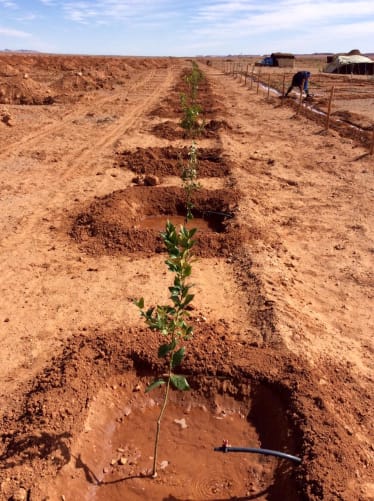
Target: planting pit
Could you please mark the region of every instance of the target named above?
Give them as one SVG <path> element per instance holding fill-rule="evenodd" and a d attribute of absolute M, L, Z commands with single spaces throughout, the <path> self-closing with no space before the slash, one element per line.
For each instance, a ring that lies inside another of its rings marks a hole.
<path fill-rule="evenodd" d="M 163 148 L 142 148 L 138 147 L 135 151 L 124 151 L 118 154 L 117 165 L 122 168 L 127 168 L 138 174 L 154 175 L 161 176 L 181 176 L 183 165 L 186 166 L 189 158 L 189 147 L 177 148 L 171 146 Z M 230 169 L 227 163 L 221 156 L 222 152 L 218 149 L 197 148 L 198 168 L 198 177 L 225 177 L 230 174 Z"/>
<path fill-rule="evenodd" d="M 151 130 L 152 134 L 163 139 L 173 140 L 178 139 L 186 139 L 197 138 L 204 139 L 202 138 L 219 139 L 219 129 L 231 129 L 231 126 L 224 120 L 217 120 L 213 119 L 206 122 L 203 128 L 200 132 L 196 132 L 192 135 L 187 131 L 181 127 L 180 123 L 171 120 L 167 120 L 153 126 Z M 202 113 L 202 118 L 204 117 L 204 113 Z"/>
<path fill-rule="evenodd" d="M 76 216 L 70 233 L 84 251 L 93 254 L 161 252 L 165 250 L 160 234 L 165 228 L 166 221 L 170 220 L 176 224 L 184 223 L 186 212 L 185 192 L 182 188 L 172 187 L 135 187 L 117 191 L 96 200 L 84 211 Z M 199 230 L 195 238 L 194 254 L 205 257 L 229 255 L 237 247 L 241 245 L 244 237 L 243 232 L 235 220 L 234 211 L 240 194 L 234 190 L 210 190 L 200 189 L 192 196 L 194 219 L 186 226 L 192 228 L 197 227 Z"/>
<path fill-rule="evenodd" d="M 168 96 L 149 113 L 149 117 L 157 116 L 165 118 L 180 118 L 182 111 L 181 96 L 184 95 L 189 96 L 191 91 L 185 80 L 190 74 L 192 68 L 184 68 L 177 83 L 170 89 Z M 206 118 L 214 118 L 220 115 L 225 111 L 221 104 L 221 98 L 213 93 L 210 84 L 205 77 L 201 82 L 199 82 L 196 102 L 202 110 L 201 115 Z"/>
<path fill-rule="evenodd" d="M 45 499 L 136 500 L 202 501 L 206 500 L 245 499 L 300 501 L 306 499 L 354 499 L 355 485 L 347 490 L 346 483 L 349 478 L 348 465 L 364 460 L 353 435 L 347 433 L 345 424 L 335 418 L 334 409 L 337 399 L 346 397 L 345 390 L 336 395 L 336 387 L 343 379 L 347 385 L 347 373 L 333 365 L 310 369 L 306 360 L 268 348 L 259 349 L 230 339 L 230 333 L 224 324 L 195 324 L 193 339 L 188 342 L 181 369 L 190 383 L 191 392 L 184 393 L 173 391 L 161 430 L 158 477 L 154 480 L 146 476 L 152 465 L 154 431 L 161 398 L 157 390 L 145 395 L 144 390 L 151 381 L 165 371 L 163 360 L 157 357 L 157 350 L 164 337 L 147 329 L 127 329 L 104 332 L 94 328 L 75 333 L 36 378 L 14 391 L 11 404 L 5 411 L 2 427 L 0 480 L 2 499 L 15 500 L 21 491 L 29 501 Z M 301 464 L 272 457 L 241 453 L 214 452 L 212 447 L 220 447 L 224 438 L 233 446 L 271 449 L 301 457 Z M 322 377 L 332 381 L 333 385 L 321 385 Z M 350 450 L 350 455 L 343 458 L 341 450 Z"/>
<path fill-rule="evenodd" d="M 283 451 L 295 452 L 290 436 L 285 440 L 285 429 L 290 432 L 285 419 L 278 419 L 286 414 L 276 395 L 264 388 L 267 399 L 262 403 L 257 400 L 259 394 L 253 391 L 253 398 L 248 395 L 243 395 L 227 381 L 208 380 L 203 377 L 195 383 L 203 385 L 209 396 L 199 395 L 199 391 L 184 393 L 173 391 L 162 423 L 158 459 L 158 475 L 156 479 L 149 478 L 151 473 L 156 424 L 162 403 L 163 390 L 156 390 L 150 394 L 145 394 L 144 389 L 152 377 L 140 378 L 134 373 L 129 373 L 117 380 L 112 380 L 110 388 L 101 389 L 90 409 L 84 428 L 71 454 L 71 460 L 60 472 L 55 487 L 57 495 L 65 495 L 66 499 L 117 500 L 129 499 L 150 500 L 177 499 L 209 500 L 256 495 L 256 499 L 279 499 L 274 496 L 281 491 L 290 500 L 297 500 L 296 489 L 290 474 L 293 468 L 297 468 L 295 463 L 257 454 L 214 452 L 214 447 L 219 447 L 224 439 L 228 439 L 233 446 L 260 447 L 262 430 L 270 425 L 267 435 L 274 437 L 266 443 L 270 447 L 281 447 Z M 270 406 L 277 419 L 272 426 L 265 416 L 266 423 L 258 428 L 253 421 L 263 405 Z M 250 382 L 243 381 L 240 386 L 251 393 Z M 229 394 L 236 391 L 236 399 Z"/>
<path fill-rule="evenodd" d="M 161 118 L 180 118 L 182 112 L 181 101 L 181 92 L 175 89 L 161 104 L 154 108 L 148 115 L 151 117 L 157 116 Z M 223 113 L 224 113 L 224 107 L 220 105 L 220 96 L 208 95 L 206 96 L 202 95 L 199 89 L 199 104 L 202 110 L 202 115 L 206 118 L 215 118 Z"/>
<path fill-rule="evenodd" d="M 296 474 L 300 469 L 297 463 L 258 454 L 214 452 L 212 448 L 221 446 L 225 438 L 233 446 L 269 448 L 295 455 L 300 454 L 297 425 L 292 422 L 291 401 L 284 397 L 289 391 L 279 383 L 275 384 L 265 376 L 272 371 L 272 353 L 243 353 L 251 358 L 252 364 L 246 368 L 225 363 L 227 346 L 239 354 L 236 342 L 223 346 L 219 339 L 223 331 L 208 325 L 195 331 L 196 342 L 190 344 L 183 367 L 192 388 L 190 392 L 172 391 L 162 424 L 158 458 L 158 478 L 150 479 L 156 423 L 162 400 L 161 388 L 145 395 L 145 387 L 164 369 L 157 355 L 157 335 L 145 330 L 128 332 L 94 333 L 74 336 L 64 350 L 36 380 L 23 405 L 26 411 L 17 422 L 18 432 L 12 431 L 16 439 L 7 438 L 11 446 L 5 449 L 5 468 L 11 468 L 17 479 L 17 466 L 24 468 L 25 462 L 33 466 L 22 478 L 22 485 L 28 488 L 29 477 L 34 479 L 29 491 L 30 499 L 57 499 L 124 500 L 188 500 L 255 499 L 275 501 L 282 498 L 291 501 L 302 499 L 297 493 Z M 215 352 L 214 364 L 210 364 L 204 353 L 207 341 Z M 12 480 L 8 493 L 15 492 L 16 486 Z M 42 454 L 33 454 L 36 443 Z"/>

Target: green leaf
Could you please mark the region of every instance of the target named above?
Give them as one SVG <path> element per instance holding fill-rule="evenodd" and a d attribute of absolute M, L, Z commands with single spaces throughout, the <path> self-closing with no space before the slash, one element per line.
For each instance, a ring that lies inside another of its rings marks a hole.
<path fill-rule="evenodd" d="M 172 296 L 177 296 L 179 295 L 181 291 L 181 287 L 179 286 L 171 286 L 170 288 L 169 286 L 169 290 Z"/>
<path fill-rule="evenodd" d="M 185 377 L 184 376 L 176 375 L 172 375 L 170 378 L 171 383 L 172 383 L 175 388 L 182 391 L 186 391 L 190 389 L 190 387 Z"/>
<path fill-rule="evenodd" d="M 142 296 L 138 301 L 136 300 L 133 301 L 136 306 L 141 309 L 145 308 L 144 307 L 144 299 Z"/>
<path fill-rule="evenodd" d="M 145 314 L 146 318 L 151 318 L 153 314 L 154 309 L 155 309 L 154 307 L 150 307 L 146 312 Z M 143 302 L 144 304 L 144 301 Z"/>
<path fill-rule="evenodd" d="M 163 344 L 159 346 L 158 352 L 158 356 L 159 358 L 163 358 L 166 357 L 167 354 L 175 348 L 176 344 L 176 340 L 173 340 L 171 343 L 167 344 Z"/>
<path fill-rule="evenodd" d="M 156 388 L 162 385 L 166 384 L 166 383 L 163 379 L 159 379 L 157 380 L 156 380 L 147 387 L 145 391 L 146 393 L 151 391 Z"/>
<path fill-rule="evenodd" d="M 172 359 L 172 367 L 173 369 L 179 365 L 180 365 L 185 354 L 185 348 L 183 347 L 173 354 Z"/>
<path fill-rule="evenodd" d="M 174 262 L 170 260 L 166 260 L 165 263 L 168 267 L 170 271 L 174 272 L 178 272 L 178 265 L 174 263 Z"/>
<path fill-rule="evenodd" d="M 188 326 L 184 334 L 185 338 L 186 339 L 187 339 L 193 335 L 193 328 L 192 326 Z"/>
<path fill-rule="evenodd" d="M 195 295 L 190 294 L 186 296 L 186 298 L 182 304 L 183 309 L 184 308 L 193 300 L 194 296 Z"/>
<path fill-rule="evenodd" d="M 186 264 L 184 267 L 183 272 L 183 277 L 187 277 L 191 275 L 192 270 L 192 266 L 190 264 Z"/>

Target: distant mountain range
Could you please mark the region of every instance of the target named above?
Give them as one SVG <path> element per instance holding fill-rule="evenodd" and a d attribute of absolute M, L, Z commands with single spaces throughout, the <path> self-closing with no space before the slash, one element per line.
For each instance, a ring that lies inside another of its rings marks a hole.
<path fill-rule="evenodd" d="M 2 49 L 4 50 L 0 50 L 0 52 L 4 52 L 21 53 L 39 53 L 39 51 L 24 49 L 13 50 L 7 49 Z"/>

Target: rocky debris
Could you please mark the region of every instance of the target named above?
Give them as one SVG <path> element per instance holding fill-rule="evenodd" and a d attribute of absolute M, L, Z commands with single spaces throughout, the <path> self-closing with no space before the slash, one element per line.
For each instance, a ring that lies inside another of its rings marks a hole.
<path fill-rule="evenodd" d="M 160 180 L 158 176 L 149 174 L 150 175 L 139 175 L 133 178 L 132 181 L 134 184 L 148 186 L 155 186 L 160 184 Z"/>
<path fill-rule="evenodd" d="M 181 429 L 183 429 L 187 428 L 187 424 L 185 418 L 181 418 L 183 419 L 175 419 L 174 422 L 175 423 L 179 425 Z"/>
<path fill-rule="evenodd" d="M 12 501 L 26 501 L 28 497 L 28 493 L 26 489 L 22 488 L 19 488 L 13 495 L 11 498 Z"/>
<path fill-rule="evenodd" d="M 159 178 L 155 175 L 146 175 L 144 178 L 144 185 L 147 186 L 155 186 L 160 184 L 160 182 Z"/>
<path fill-rule="evenodd" d="M 7 112 L 2 112 L 0 116 L 1 116 L 1 121 L 5 124 L 9 126 L 13 126 L 14 124 L 14 122 L 11 114 Z"/>

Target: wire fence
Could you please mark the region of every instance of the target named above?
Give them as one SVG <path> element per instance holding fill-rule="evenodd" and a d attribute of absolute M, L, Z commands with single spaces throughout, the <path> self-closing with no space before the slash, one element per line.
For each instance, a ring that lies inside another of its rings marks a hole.
<path fill-rule="evenodd" d="M 302 115 L 318 123 L 326 130 L 333 129 L 343 136 L 351 138 L 367 146 L 371 155 L 373 154 L 374 145 L 374 75 L 334 74 L 323 73 L 319 71 L 312 73 L 311 83 L 312 100 L 304 99 L 302 93 L 298 88 L 290 93 L 291 99 L 284 99 L 285 92 L 298 68 L 275 68 L 257 65 L 252 60 L 244 61 L 222 61 L 220 70 L 225 74 L 229 75 L 257 93 L 265 96 L 268 101 L 278 97 L 281 101 L 280 106 L 286 105 L 295 109 L 296 115 Z"/>

